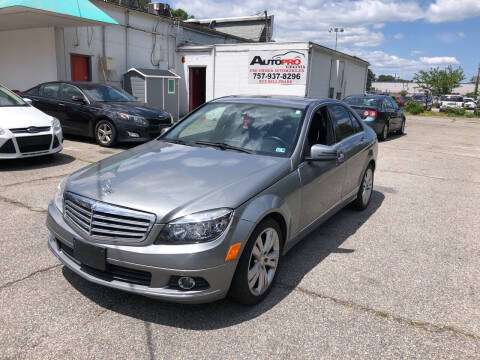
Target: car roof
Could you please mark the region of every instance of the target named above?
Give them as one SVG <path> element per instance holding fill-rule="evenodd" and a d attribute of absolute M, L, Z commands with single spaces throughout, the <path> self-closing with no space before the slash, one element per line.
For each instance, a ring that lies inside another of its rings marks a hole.
<path fill-rule="evenodd" d="M 101 83 L 85 82 L 69 81 L 65 80 L 67 81 L 57 81 L 45 82 L 40 84 L 34 87 L 40 86 L 46 84 L 63 83 L 73 85 L 78 87 L 82 89 L 90 89 L 95 88 L 99 86 L 112 86 L 108 84 Z"/>
<path fill-rule="evenodd" d="M 275 95 L 234 95 L 232 96 L 227 96 L 219 98 L 211 101 L 214 102 L 244 103 L 250 103 L 254 104 L 276 106 L 289 107 L 301 109 L 305 109 L 310 105 L 314 103 L 316 104 L 327 103 L 339 103 L 341 102 L 335 99 L 325 98 L 315 98 L 295 96 Z"/>
<path fill-rule="evenodd" d="M 348 96 L 345 98 L 356 97 L 362 97 L 379 98 L 383 98 L 390 97 L 390 96 L 382 94 L 353 94 Z"/>

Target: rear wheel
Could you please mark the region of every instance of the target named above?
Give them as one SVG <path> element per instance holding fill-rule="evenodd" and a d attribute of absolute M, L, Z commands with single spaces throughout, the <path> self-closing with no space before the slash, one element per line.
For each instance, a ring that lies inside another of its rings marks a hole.
<path fill-rule="evenodd" d="M 401 127 L 398 131 L 398 134 L 404 134 L 405 132 L 405 127 L 406 121 L 404 118 L 402 121 Z"/>
<path fill-rule="evenodd" d="M 112 147 L 116 142 L 117 132 L 115 127 L 111 121 L 104 119 L 106 120 L 101 120 L 96 124 L 95 131 L 95 136 L 97 143 L 101 146 L 108 147 Z"/>
<path fill-rule="evenodd" d="M 381 141 L 385 141 L 388 137 L 389 130 L 389 126 L 387 122 L 383 127 L 380 135 L 380 139 Z"/>
<path fill-rule="evenodd" d="M 354 207 L 359 210 L 363 210 L 367 208 L 370 201 L 373 190 L 374 174 L 374 169 L 371 163 L 367 168 L 364 174 L 361 185 L 357 194 L 357 197 L 353 203 Z"/>
<path fill-rule="evenodd" d="M 229 296 L 235 301 L 248 305 L 253 305 L 263 300 L 269 293 L 278 271 L 283 240 L 283 236 L 280 227 L 276 221 L 269 218 L 260 223 L 250 237 L 240 258 L 230 289 Z"/>

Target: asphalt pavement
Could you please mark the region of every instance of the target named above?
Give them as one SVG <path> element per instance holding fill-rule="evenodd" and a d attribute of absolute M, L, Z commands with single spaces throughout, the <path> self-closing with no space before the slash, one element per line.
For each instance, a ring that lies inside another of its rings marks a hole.
<path fill-rule="evenodd" d="M 101 148 L 87 139 L 70 138 L 65 141 L 63 152 L 53 157 L 0 162 L 0 350 L 0 359 L 244 359 L 257 358 L 296 359 L 363 359 L 386 358 L 449 359 L 480 359 L 480 121 L 475 119 L 412 117 L 407 118 L 406 136 L 393 135 L 380 145 L 373 197 L 369 208 L 364 213 L 346 208 L 326 222 L 287 254 L 272 292 L 264 302 L 254 307 L 245 307 L 226 300 L 204 305 L 181 305 L 162 302 L 106 288 L 87 282 L 61 265 L 47 248 L 46 209 L 61 179 L 77 169 L 123 150 Z"/>

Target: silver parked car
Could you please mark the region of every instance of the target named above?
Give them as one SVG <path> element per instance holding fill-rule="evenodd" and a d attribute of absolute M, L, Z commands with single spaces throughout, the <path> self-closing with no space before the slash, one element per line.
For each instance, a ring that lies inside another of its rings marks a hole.
<path fill-rule="evenodd" d="M 211 301 L 230 295 L 233 299 L 246 304 L 256 304 L 268 294 L 282 260 L 281 256 L 313 229 L 347 204 L 352 203 L 359 209 L 366 209 L 371 198 L 377 150 L 377 139 L 375 134 L 348 105 L 333 99 L 322 100 L 286 97 L 225 97 L 203 105 L 174 126 L 159 138 L 86 167 L 61 182 L 55 199 L 49 206 L 47 224 L 51 233 L 48 242 L 49 248 L 68 268 L 89 281 L 118 289 L 171 301 L 195 303 Z"/>

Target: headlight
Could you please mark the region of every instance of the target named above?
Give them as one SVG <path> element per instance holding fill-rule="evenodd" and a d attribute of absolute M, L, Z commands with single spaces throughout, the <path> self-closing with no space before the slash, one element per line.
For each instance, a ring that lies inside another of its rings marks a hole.
<path fill-rule="evenodd" d="M 6 130 L 1 128 L 0 129 L 0 136 L 6 134 Z"/>
<path fill-rule="evenodd" d="M 188 244 L 209 242 L 219 237 L 225 230 L 228 226 L 232 218 L 233 210 L 226 208 L 221 208 L 192 214 L 175 220 L 165 225 L 155 243 L 160 244 Z"/>
<path fill-rule="evenodd" d="M 61 125 L 60 121 L 56 118 L 53 117 L 52 120 L 52 126 L 53 126 L 55 131 L 57 131 L 61 130 Z"/>
<path fill-rule="evenodd" d="M 118 113 L 119 117 L 123 120 L 132 121 L 142 126 L 148 126 L 149 124 L 147 120 L 143 117 L 141 116 L 131 115 L 123 113 Z"/>
<path fill-rule="evenodd" d="M 54 202 L 58 210 L 62 213 L 63 213 L 64 194 L 65 186 L 67 179 L 68 178 L 64 178 L 58 185 L 57 187 L 57 191 L 55 197 Z"/>

